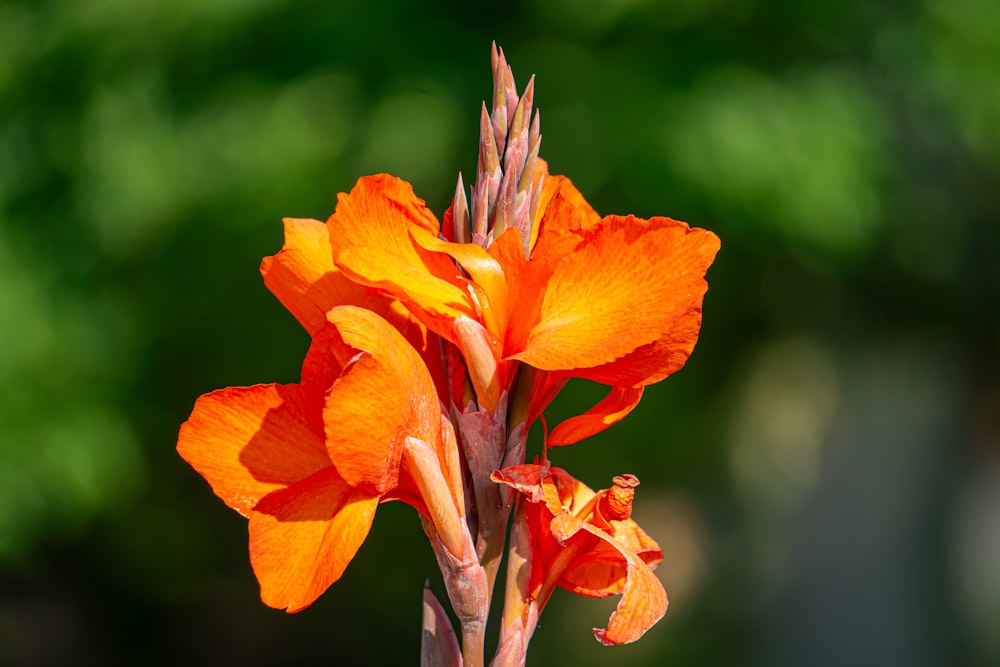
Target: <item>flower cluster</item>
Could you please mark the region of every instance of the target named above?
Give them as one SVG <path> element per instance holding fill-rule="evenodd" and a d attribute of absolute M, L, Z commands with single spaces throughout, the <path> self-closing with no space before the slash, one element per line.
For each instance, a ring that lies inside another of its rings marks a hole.
<path fill-rule="evenodd" d="M 521 664 L 541 612 L 556 586 L 590 597 L 623 596 L 607 627 L 594 632 L 602 644 L 635 641 L 666 612 L 667 596 L 651 569 L 663 559 L 658 545 L 629 518 L 637 480 L 632 474 L 615 477 L 611 488 L 595 492 L 543 457 L 526 464 L 527 432 L 570 378 L 583 378 L 609 386 L 608 395 L 592 408 L 555 426 L 545 445 L 569 445 L 609 427 L 634 409 L 645 388 L 683 366 L 698 339 L 706 272 L 720 244 L 714 234 L 671 219 L 597 215 L 566 177 L 550 175 L 539 156 L 539 116 L 532 112 L 533 80 L 520 96 L 502 53 L 493 48 L 493 109 L 482 108 L 479 166 L 468 198 L 460 175 L 452 206 L 439 221 L 407 183 L 389 175 L 366 176 L 342 196 L 329 220 L 285 219 L 285 247 L 261 264 L 265 284 L 312 336 L 299 383 L 223 389 L 201 397 L 180 432 L 178 450 L 223 501 L 249 519 L 250 556 L 265 604 L 294 613 L 308 606 L 340 577 L 366 538 L 380 502 L 400 500 L 416 508 L 440 566 L 451 606 L 460 626 L 461 647 L 442 606 L 426 591 L 423 654 L 429 664 L 482 664 L 486 623 L 501 561 L 507 564 L 500 639 L 494 665 Z"/>

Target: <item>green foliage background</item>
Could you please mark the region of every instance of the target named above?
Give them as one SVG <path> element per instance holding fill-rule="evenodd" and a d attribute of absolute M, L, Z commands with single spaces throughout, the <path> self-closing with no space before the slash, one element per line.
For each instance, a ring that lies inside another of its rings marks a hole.
<path fill-rule="evenodd" d="M 568 174 L 599 212 L 673 216 L 716 231 L 724 245 L 709 278 L 702 339 L 686 369 L 651 390 L 631 418 L 592 441 L 552 453 L 552 459 L 597 488 L 622 471 L 639 474 L 638 518 L 667 551 L 660 571 L 673 603 L 667 617 L 636 645 L 605 650 L 590 638 L 615 604 L 557 594 L 533 642 L 529 663 L 562 665 L 985 665 L 1000 660 L 1000 311 L 1000 4 L 989 0 L 799 2 L 752 0 L 540 0 L 491 6 L 465 2 L 213 0 L 8 0 L 0 5 L 0 665 L 412 664 L 417 659 L 421 587 L 439 576 L 411 509 L 383 505 L 372 536 L 344 577 L 309 610 L 292 617 L 262 606 L 247 558 L 245 526 L 174 453 L 176 431 L 199 394 L 224 386 L 296 380 L 308 337 L 261 284 L 257 263 L 282 245 L 282 216 L 325 218 L 359 175 L 387 170 L 410 181 L 436 212 L 447 208 L 457 172 L 474 173 L 479 102 L 490 95 L 489 44 L 504 46 L 521 86 L 535 72 L 545 156 L 552 172 Z M 594 386 L 571 386 L 552 411 L 550 423 L 597 400 Z"/>

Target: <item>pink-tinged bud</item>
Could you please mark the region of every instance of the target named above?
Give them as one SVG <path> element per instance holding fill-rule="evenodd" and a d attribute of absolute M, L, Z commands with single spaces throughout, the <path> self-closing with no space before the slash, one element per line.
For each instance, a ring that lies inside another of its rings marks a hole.
<path fill-rule="evenodd" d="M 496 145 L 500 147 L 505 146 L 508 128 L 508 119 L 506 106 L 499 106 L 494 109 L 491 115 L 491 123 Z"/>
<path fill-rule="evenodd" d="M 470 219 L 468 206 L 462 174 L 459 172 L 452 209 L 453 213 L 454 241 L 458 243 L 468 243 L 471 239 Z"/>
<path fill-rule="evenodd" d="M 512 71 L 507 62 L 502 49 L 497 49 L 494 41 L 491 61 L 494 77 L 494 107 L 506 106 L 508 118 L 512 115 L 516 106 L 518 97 Z"/>
<path fill-rule="evenodd" d="M 524 163 L 524 168 L 518 183 L 518 191 L 523 192 L 528 191 L 532 186 L 534 175 L 536 161 L 539 154 L 541 137 L 540 130 L 540 114 L 536 109 L 528 137 L 528 153 Z"/>
<path fill-rule="evenodd" d="M 505 173 L 498 196 L 494 221 L 493 234 L 494 239 L 498 238 L 508 227 L 516 226 L 517 222 L 515 215 L 516 209 L 516 169 L 511 169 Z"/>
<path fill-rule="evenodd" d="M 472 242 L 487 247 L 508 228 L 517 226 L 527 256 L 529 252 L 543 179 L 534 174 L 541 140 L 539 114 L 533 113 L 534 77 L 530 79 L 522 96 L 518 96 L 512 73 L 502 50 L 494 42 L 491 54 L 494 87 L 491 113 L 483 103 L 481 115 L 479 160 L 469 208 Z"/>
<path fill-rule="evenodd" d="M 421 647 L 421 665 L 431 667 L 461 667 L 463 661 L 457 638 L 447 613 L 426 582 L 423 594 L 423 617 Z"/>

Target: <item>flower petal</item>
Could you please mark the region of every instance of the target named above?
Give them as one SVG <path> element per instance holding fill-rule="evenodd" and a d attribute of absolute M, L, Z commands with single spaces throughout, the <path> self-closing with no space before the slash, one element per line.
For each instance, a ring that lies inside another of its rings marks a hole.
<path fill-rule="evenodd" d="M 426 251 L 447 254 L 469 274 L 471 282 L 466 283 L 479 321 L 497 340 L 506 329 L 512 306 L 508 290 L 508 278 L 503 267 L 492 254 L 478 245 L 470 243 L 453 243 L 441 240 L 424 230 L 412 230 L 413 241 Z M 523 249 L 520 245 L 519 234 L 515 231 L 503 236 L 516 243 L 523 258 Z"/>
<path fill-rule="evenodd" d="M 331 340 L 331 346 L 340 348 L 339 358 L 352 358 L 340 377 L 327 394 L 323 414 L 327 447 L 336 468 L 349 484 L 382 494 L 398 486 L 402 448 L 408 435 L 435 444 L 441 437 L 440 423 L 441 411 L 435 386 L 420 356 L 398 331 L 383 319 L 369 311 L 351 306 L 342 306 L 331 310 L 326 316 L 339 335 L 339 341 Z"/>
<path fill-rule="evenodd" d="M 249 523 L 251 564 L 261 585 L 261 597 L 265 604 L 293 613 L 304 609 L 340 577 L 369 532 L 379 499 L 377 495 L 353 488 L 344 481 L 331 466 L 285 489 L 276 491 L 263 498 L 251 514 Z"/>
<path fill-rule="evenodd" d="M 662 618 L 668 607 L 667 595 L 661 583 L 647 564 L 637 556 L 617 546 L 610 537 L 602 533 L 597 536 L 606 544 L 615 548 L 625 562 L 626 569 L 625 582 L 620 599 L 615 611 L 611 614 L 607 627 L 603 629 L 595 628 L 594 634 L 598 641 L 606 645 L 615 645 L 633 642 L 638 639 L 653 625 Z M 594 534 L 601 532 L 593 529 Z"/>
<path fill-rule="evenodd" d="M 215 492 L 226 504 L 247 517 L 261 497 L 304 478 L 331 464 L 324 441 L 322 419 L 323 393 L 317 389 L 298 385 L 258 385 L 251 387 L 222 389 L 200 397 L 189 418 L 181 427 L 177 447 L 179 454 L 207 480 Z"/>
<path fill-rule="evenodd" d="M 583 414 L 569 418 L 559 424 L 549 435 L 547 444 L 552 447 L 572 444 L 598 433 L 624 418 L 638 404 L 643 392 L 643 388 L 613 387 L 607 396 L 596 405 Z"/>
<path fill-rule="evenodd" d="M 702 319 L 702 312 L 700 304 L 683 312 L 671 322 L 668 330 L 658 340 L 640 347 L 621 358 L 606 364 L 590 368 L 577 369 L 573 372 L 574 376 L 613 386 L 644 386 L 658 382 L 682 368 L 691 354 L 698 338 Z"/>
<path fill-rule="evenodd" d="M 335 267 L 326 223 L 317 220 L 286 218 L 284 222 L 285 242 L 280 252 L 263 260 L 260 268 L 266 286 L 312 335 L 326 323 L 325 312 L 336 305 L 349 304 L 363 306 L 381 312 L 388 309 L 389 300 L 349 280 Z"/>
<path fill-rule="evenodd" d="M 415 196 L 410 185 L 401 179 L 383 174 L 360 179 L 350 193 L 339 195 L 336 211 L 327 222 L 335 264 L 351 279 L 402 301 L 432 330 L 445 337 L 450 335 L 451 321 L 460 314 L 475 315 L 459 270 L 448 255 L 425 250 L 414 243 L 410 233 L 421 229 L 436 237 L 439 232 L 438 222 L 420 199 Z"/>
<path fill-rule="evenodd" d="M 676 320 L 700 305 L 707 286 L 703 277 L 719 246 L 717 236 L 667 218 L 639 219 L 632 217 L 609 216 L 583 233 L 583 241 L 554 268 L 534 324 L 520 352 L 511 356 L 543 370 L 567 370 L 599 366 L 613 361 L 668 334 Z"/>
<path fill-rule="evenodd" d="M 600 223 L 601 218 L 567 177 L 559 175 L 546 177 L 544 184 L 539 207 L 538 237 L 532 249 L 531 257 L 532 261 L 538 261 L 544 255 L 560 255 L 566 252 L 565 243 L 574 245 L 581 240 L 579 234 Z"/>

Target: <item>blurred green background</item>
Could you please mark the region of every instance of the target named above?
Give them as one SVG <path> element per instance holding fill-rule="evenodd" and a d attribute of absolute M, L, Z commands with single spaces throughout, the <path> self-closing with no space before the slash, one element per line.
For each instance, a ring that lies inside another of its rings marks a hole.
<path fill-rule="evenodd" d="M 789 0 L 540 0 L 490 6 L 467 2 L 212 0 L 4 0 L 0 19 L 0 665 L 414 664 L 418 654 L 421 587 L 440 578 L 412 510 L 396 503 L 381 507 L 373 534 L 343 578 L 310 609 L 292 616 L 263 607 L 247 558 L 245 521 L 224 506 L 174 452 L 176 433 L 198 395 L 222 386 L 295 381 L 309 338 L 261 284 L 258 261 L 281 248 L 283 216 L 325 218 L 359 175 L 386 170 L 407 179 L 438 214 L 447 207 L 459 169 L 469 178 L 475 168 L 479 101 L 490 96 L 489 47 L 494 38 L 506 50 L 520 86 L 534 73 L 550 171 L 569 175 L 599 212 L 668 215 L 716 231 L 724 246 L 710 274 L 702 338 L 687 368 L 652 389 L 631 418 L 595 439 L 551 454 L 594 488 L 627 471 L 641 476 L 636 516 L 667 552 L 660 574 L 672 599 L 667 617 L 637 644 L 608 650 L 594 643 L 589 628 L 603 625 L 614 603 L 557 594 L 533 642 L 529 665 L 988 665 L 1000 662 L 1000 4 L 992 0 L 796 2 Z M 550 424 L 600 395 L 586 384 L 570 387 L 552 410 Z"/>

